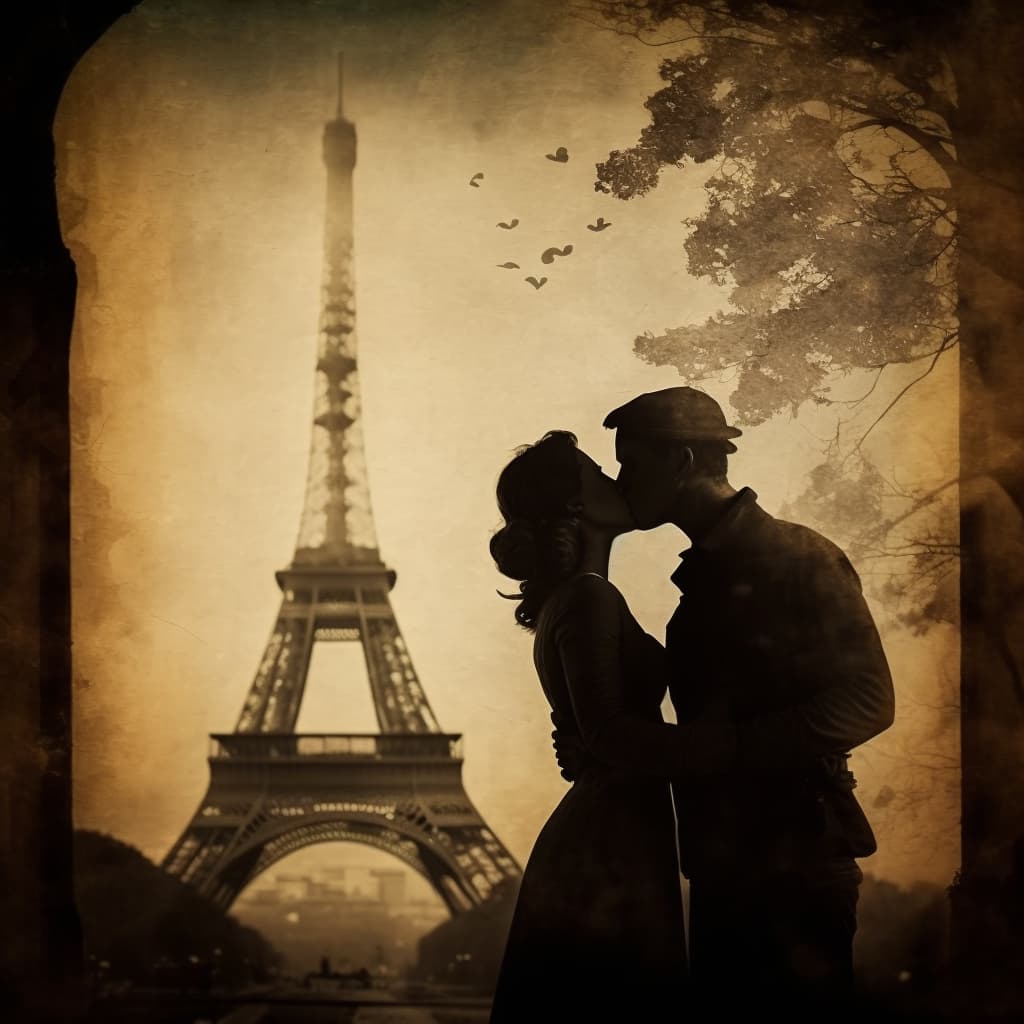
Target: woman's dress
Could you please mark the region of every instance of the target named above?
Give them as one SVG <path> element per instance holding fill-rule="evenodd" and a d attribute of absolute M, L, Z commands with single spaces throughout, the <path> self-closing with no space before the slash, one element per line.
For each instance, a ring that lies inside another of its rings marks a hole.
<path fill-rule="evenodd" d="M 663 648 L 635 621 L 619 591 L 604 578 L 587 573 L 564 583 L 546 601 L 537 625 L 534 650 L 536 667 L 557 729 L 580 734 L 587 749 L 586 766 L 542 828 L 525 869 L 493 1003 L 491 1024 L 562 1019 L 570 1021 L 674 1019 L 672 1001 L 679 997 L 687 965 L 674 815 L 668 779 L 679 756 L 675 727 L 662 723 L 660 708 L 666 689 Z"/>

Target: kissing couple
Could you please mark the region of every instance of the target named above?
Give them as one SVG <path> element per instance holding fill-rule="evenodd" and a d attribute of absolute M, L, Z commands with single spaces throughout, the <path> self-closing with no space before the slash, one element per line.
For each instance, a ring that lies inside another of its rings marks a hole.
<path fill-rule="evenodd" d="M 505 524 L 490 540 L 491 553 L 501 573 L 520 582 L 514 619 L 533 635 L 533 661 L 553 718 L 556 755 L 564 777 L 572 783 L 536 840 L 523 877 L 493 1002 L 490 1022 L 682 1020 L 691 1008 L 721 1017 L 778 1009 L 817 1015 L 848 1004 L 853 988 L 853 943 L 861 872 L 856 861 L 877 849 L 871 828 L 853 793 L 855 781 L 846 764 L 851 750 L 892 725 L 895 699 L 887 660 L 853 566 L 837 546 L 809 528 L 772 517 L 748 486 L 737 491 L 728 481 L 728 459 L 740 434 L 711 396 L 688 386 L 641 395 L 608 415 L 603 426 L 614 429 L 618 474 L 613 481 L 566 431 L 553 431 L 518 453 L 499 475 L 496 499 Z M 672 523 L 691 541 L 670 578 L 682 594 L 661 643 L 642 629 L 609 577 L 609 556 L 615 537 Z M 690 881 L 688 941 L 679 872 Z M 664 723 L 660 709 L 667 690 L 679 724 Z"/>

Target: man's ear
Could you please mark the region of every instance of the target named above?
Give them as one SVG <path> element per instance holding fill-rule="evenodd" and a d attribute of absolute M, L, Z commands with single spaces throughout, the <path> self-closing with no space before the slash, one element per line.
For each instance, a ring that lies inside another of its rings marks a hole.
<path fill-rule="evenodd" d="M 680 477 L 689 475 L 695 461 L 695 457 L 692 448 L 684 444 L 678 444 L 675 450 L 675 469 Z"/>

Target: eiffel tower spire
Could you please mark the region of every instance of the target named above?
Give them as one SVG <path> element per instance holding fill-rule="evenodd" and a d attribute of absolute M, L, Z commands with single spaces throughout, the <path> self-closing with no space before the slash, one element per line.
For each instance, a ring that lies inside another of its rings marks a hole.
<path fill-rule="evenodd" d="M 338 77 L 337 104 L 336 115 L 336 119 L 340 120 L 344 118 L 343 100 L 344 78 L 344 54 L 339 52 L 337 65 Z"/>
<path fill-rule="evenodd" d="M 282 857 L 307 845 L 330 840 L 364 843 L 387 851 L 426 877 L 454 914 L 484 902 L 499 883 L 519 878 L 519 867 L 471 803 L 462 783 L 461 736 L 441 732 L 401 635 L 388 595 L 397 577 L 381 560 L 372 515 L 363 442 L 355 325 L 353 246 L 353 174 L 356 150 L 355 127 L 342 115 L 340 57 L 338 113 L 324 128 L 323 152 L 327 175 L 324 258 L 312 437 L 305 500 L 296 549 L 290 566 L 275 575 L 283 594 L 280 609 L 233 733 L 211 736 L 209 789 L 187 828 L 164 860 L 164 868 L 227 908 L 247 884 Z M 357 642 L 362 646 L 379 734 L 295 733 L 313 646 L 317 642 Z"/>
<path fill-rule="evenodd" d="M 321 298 L 312 437 L 303 512 L 293 565 L 374 564 L 380 561 L 370 499 L 364 448 L 358 368 L 353 241 L 353 175 L 356 159 L 356 134 L 354 125 L 343 116 L 343 64 L 339 54 L 338 115 L 325 126 L 322 151 L 327 174 Z"/>

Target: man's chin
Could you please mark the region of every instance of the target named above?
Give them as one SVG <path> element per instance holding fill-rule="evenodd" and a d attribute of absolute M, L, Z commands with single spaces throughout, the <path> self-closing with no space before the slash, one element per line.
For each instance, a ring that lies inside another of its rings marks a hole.
<path fill-rule="evenodd" d="M 626 503 L 631 519 L 631 524 L 629 532 L 637 531 L 644 532 L 654 529 L 661 525 L 665 522 L 665 518 L 656 514 L 636 508 L 627 498 Z"/>
<path fill-rule="evenodd" d="M 653 529 L 659 525 L 660 523 L 638 515 L 631 510 L 632 519 L 631 523 L 626 532 L 632 532 L 636 531 L 643 532 Z"/>
<path fill-rule="evenodd" d="M 639 522 L 634 525 L 633 530 L 635 532 L 647 532 L 656 528 L 663 524 L 660 522 L 649 522 L 639 523 Z"/>

